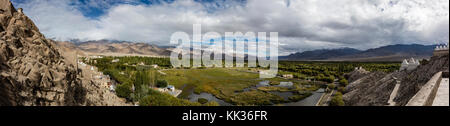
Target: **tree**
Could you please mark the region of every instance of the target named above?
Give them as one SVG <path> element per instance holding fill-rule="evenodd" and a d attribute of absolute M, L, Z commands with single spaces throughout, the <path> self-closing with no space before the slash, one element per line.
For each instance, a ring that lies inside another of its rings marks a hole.
<path fill-rule="evenodd" d="M 134 84 L 136 88 L 137 91 L 141 91 L 141 87 L 148 87 L 150 83 L 150 81 L 149 77 L 148 72 L 144 71 L 138 71 L 135 76 L 135 79 Z"/>
<path fill-rule="evenodd" d="M 334 84 L 329 84 L 328 87 L 330 90 L 334 90 L 336 87 L 336 85 Z"/>
<path fill-rule="evenodd" d="M 142 106 L 171 106 L 173 103 L 170 102 L 169 99 L 162 94 L 156 94 L 154 95 L 150 95 L 143 98 L 139 101 L 139 105 Z"/>
<path fill-rule="evenodd" d="M 163 88 L 168 86 L 168 82 L 165 80 L 158 80 L 157 83 L 157 87 Z"/>
<path fill-rule="evenodd" d="M 117 95 L 120 97 L 125 98 L 130 98 L 130 94 L 133 92 L 131 88 L 132 88 L 132 84 L 129 82 L 128 82 L 121 84 L 117 85 L 116 90 L 115 90 Z"/>

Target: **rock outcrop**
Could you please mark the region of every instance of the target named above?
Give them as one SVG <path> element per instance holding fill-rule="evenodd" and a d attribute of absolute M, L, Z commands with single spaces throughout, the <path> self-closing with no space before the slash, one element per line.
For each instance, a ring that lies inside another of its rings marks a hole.
<path fill-rule="evenodd" d="M 387 74 L 388 73 L 376 72 L 372 72 L 364 74 L 359 71 L 355 71 L 348 74 L 347 75 L 349 79 L 350 83 L 346 88 L 347 93 L 343 97 L 346 105 L 353 106 L 382 106 L 387 105 L 388 101 L 393 90 L 398 81 L 400 81 L 400 86 L 396 96 L 394 100 L 397 104 L 396 105 L 402 106 L 406 105 L 409 100 L 421 89 L 421 87 L 429 81 L 433 75 L 441 71 L 448 71 L 449 61 L 449 56 L 447 52 L 447 55 L 439 56 L 435 56 L 430 59 L 430 61 L 425 64 L 422 64 L 415 69 L 411 71 L 400 71 Z"/>
<path fill-rule="evenodd" d="M 53 41 L 46 39 L 33 22 L 22 12 L 16 10 L 9 0 L 0 0 L 0 106 L 67 106 L 90 105 L 104 105 L 102 100 L 93 101 L 85 97 L 89 95 L 90 90 L 98 90 L 96 89 L 90 89 L 85 86 L 77 76 L 77 71 L 74 66 L 66 63 L 61 55 L 58 51 Z"/>
<path fill-rule="evenodd" d="M 357 67 L 356 69 L 355 67 L 355 70 L 349 73 L 344 74 L 344 75 L 348 80 L 350 82 L 356 81 L 358 79 L 364 76 L 365 76 L 370 73 L 370 72 L 361 67 Z"/>

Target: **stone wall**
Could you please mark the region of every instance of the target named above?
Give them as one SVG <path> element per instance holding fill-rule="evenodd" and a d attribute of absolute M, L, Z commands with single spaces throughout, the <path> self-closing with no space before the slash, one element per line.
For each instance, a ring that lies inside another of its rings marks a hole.
<path fill-rule="evenodd" d="M 439 85 L 442 79 L 442 72 L 438 72 L 440 73 L 437 73 L 421 88 L 418 93 L 416 93 L 406 106 L 431 106 L 436 95 L 436 93 L 439 87 Z"/>
<path fill-rule="evenodd" d="M 449 54 L 449 50 L 436 50 L 433 52 L 433 56 L 438 56 L 436 57 L 447 55 Z"/>

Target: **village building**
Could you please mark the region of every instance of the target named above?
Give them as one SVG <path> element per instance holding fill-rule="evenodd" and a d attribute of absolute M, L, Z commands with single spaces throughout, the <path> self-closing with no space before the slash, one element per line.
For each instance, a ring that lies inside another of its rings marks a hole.
<path fill-rule="evenodd" d="M 78 64 L 82 66 L 82 67 L 86 67 L 88 65 L 83 62 L 79 61 L 78 60 Z"/>
<path fill-rule="evenodd" d="M 285 74 L 281 76 L 284 78 L 291 79 L 295 77 L 291 74 Z"/>
<path fill-rule="evenodd" d="M 174 92 L 175 91 L 175 87 L 172 85 L 168 85 L 167 88 L 168 90 Z"/>
<path fill-rule="evenodd" d="M 115 63 L 116 63 L 120 61 L 120 59 L 115 59 L 110 62 Z"/>
<path fill-rule="evenodd" d="M 170 85 L 166 86 L 168 87 L 161 88 L 153 87 L 153 89 L 155 89 L 160 92 L 169 94 L 175 97 L 179 97 L 177 96 L 180 95 L 182 92 L 182 90 L 179 90 L 174 87 L 176 86 Z"/>
<path fill-rule="evenodd" d="M 90 56 L 91 59 L 99 59 L 103 58 L 103 56 L 99 56 L 95 55 L 94 56 Z"/>

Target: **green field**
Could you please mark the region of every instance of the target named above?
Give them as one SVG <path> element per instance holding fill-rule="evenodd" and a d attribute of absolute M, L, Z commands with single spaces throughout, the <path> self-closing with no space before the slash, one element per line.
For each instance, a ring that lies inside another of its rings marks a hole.
<path fill-rule="evenodd" d="M 316 88 L 301 88 L 300 84 L 311 84 L 304 81 L 296 80 L 288 80 L 280 78 L 266 79 L 260 79 L 259 74 L 250 72 L 246 72 L 242 70 L 238 69 L 216 68 L 211 68 L 207 69 L 173 69 L 164 71 L 167 75 L 162 77 L 166 80 L 171 84 L 180 89 L 183 89 L 183 93 L 178 97 L 182 98 L 186 98 L 193 92 L 197 94 L 205 92 L 212 94 L 218 98 L 230 103 L 238 105 L 269 105 L 277 103 L 290 102 L 288 101 L 284 101 L 281 97 L 267 92 L 275 91 L 279 92 L 304 91 L 310 91 L 318 89 Z M 245 92 L 241 92 L 246 88 L 256 86 L 260 82 L 265 80 L 267 80 L 276 83 L 274 84 L 284 81 L 294 82 L 295 88 L 291 89 L 284 88 L 280 87 L 264 87 L 267 88 L 272 88 L 270 89 L 263 89 L 263 87 L 257 88 L 257 89 Z"/>
<path fill-rule="evenodd" d="M 235 70 L 228 69 L 222 68 L 213 68 L 209 69 L 175 69 L 163 71 L 168 75 L 162 77 L 166 80 L 172 85 L 180 89 L 185 86 L 184 93 L 187 94 L 193 87 L 195 93 L 207 92 L 213 94 L 217 96 L 228 96 L 233 95 L 235 91 L 239 91 L 243 89 L 257 84 L 262 79 L 259 79 L 259 75 L 253 73 L 239 72 Z M 187 96 L 185 95 L 182 94 L 182 96 Z"/>

